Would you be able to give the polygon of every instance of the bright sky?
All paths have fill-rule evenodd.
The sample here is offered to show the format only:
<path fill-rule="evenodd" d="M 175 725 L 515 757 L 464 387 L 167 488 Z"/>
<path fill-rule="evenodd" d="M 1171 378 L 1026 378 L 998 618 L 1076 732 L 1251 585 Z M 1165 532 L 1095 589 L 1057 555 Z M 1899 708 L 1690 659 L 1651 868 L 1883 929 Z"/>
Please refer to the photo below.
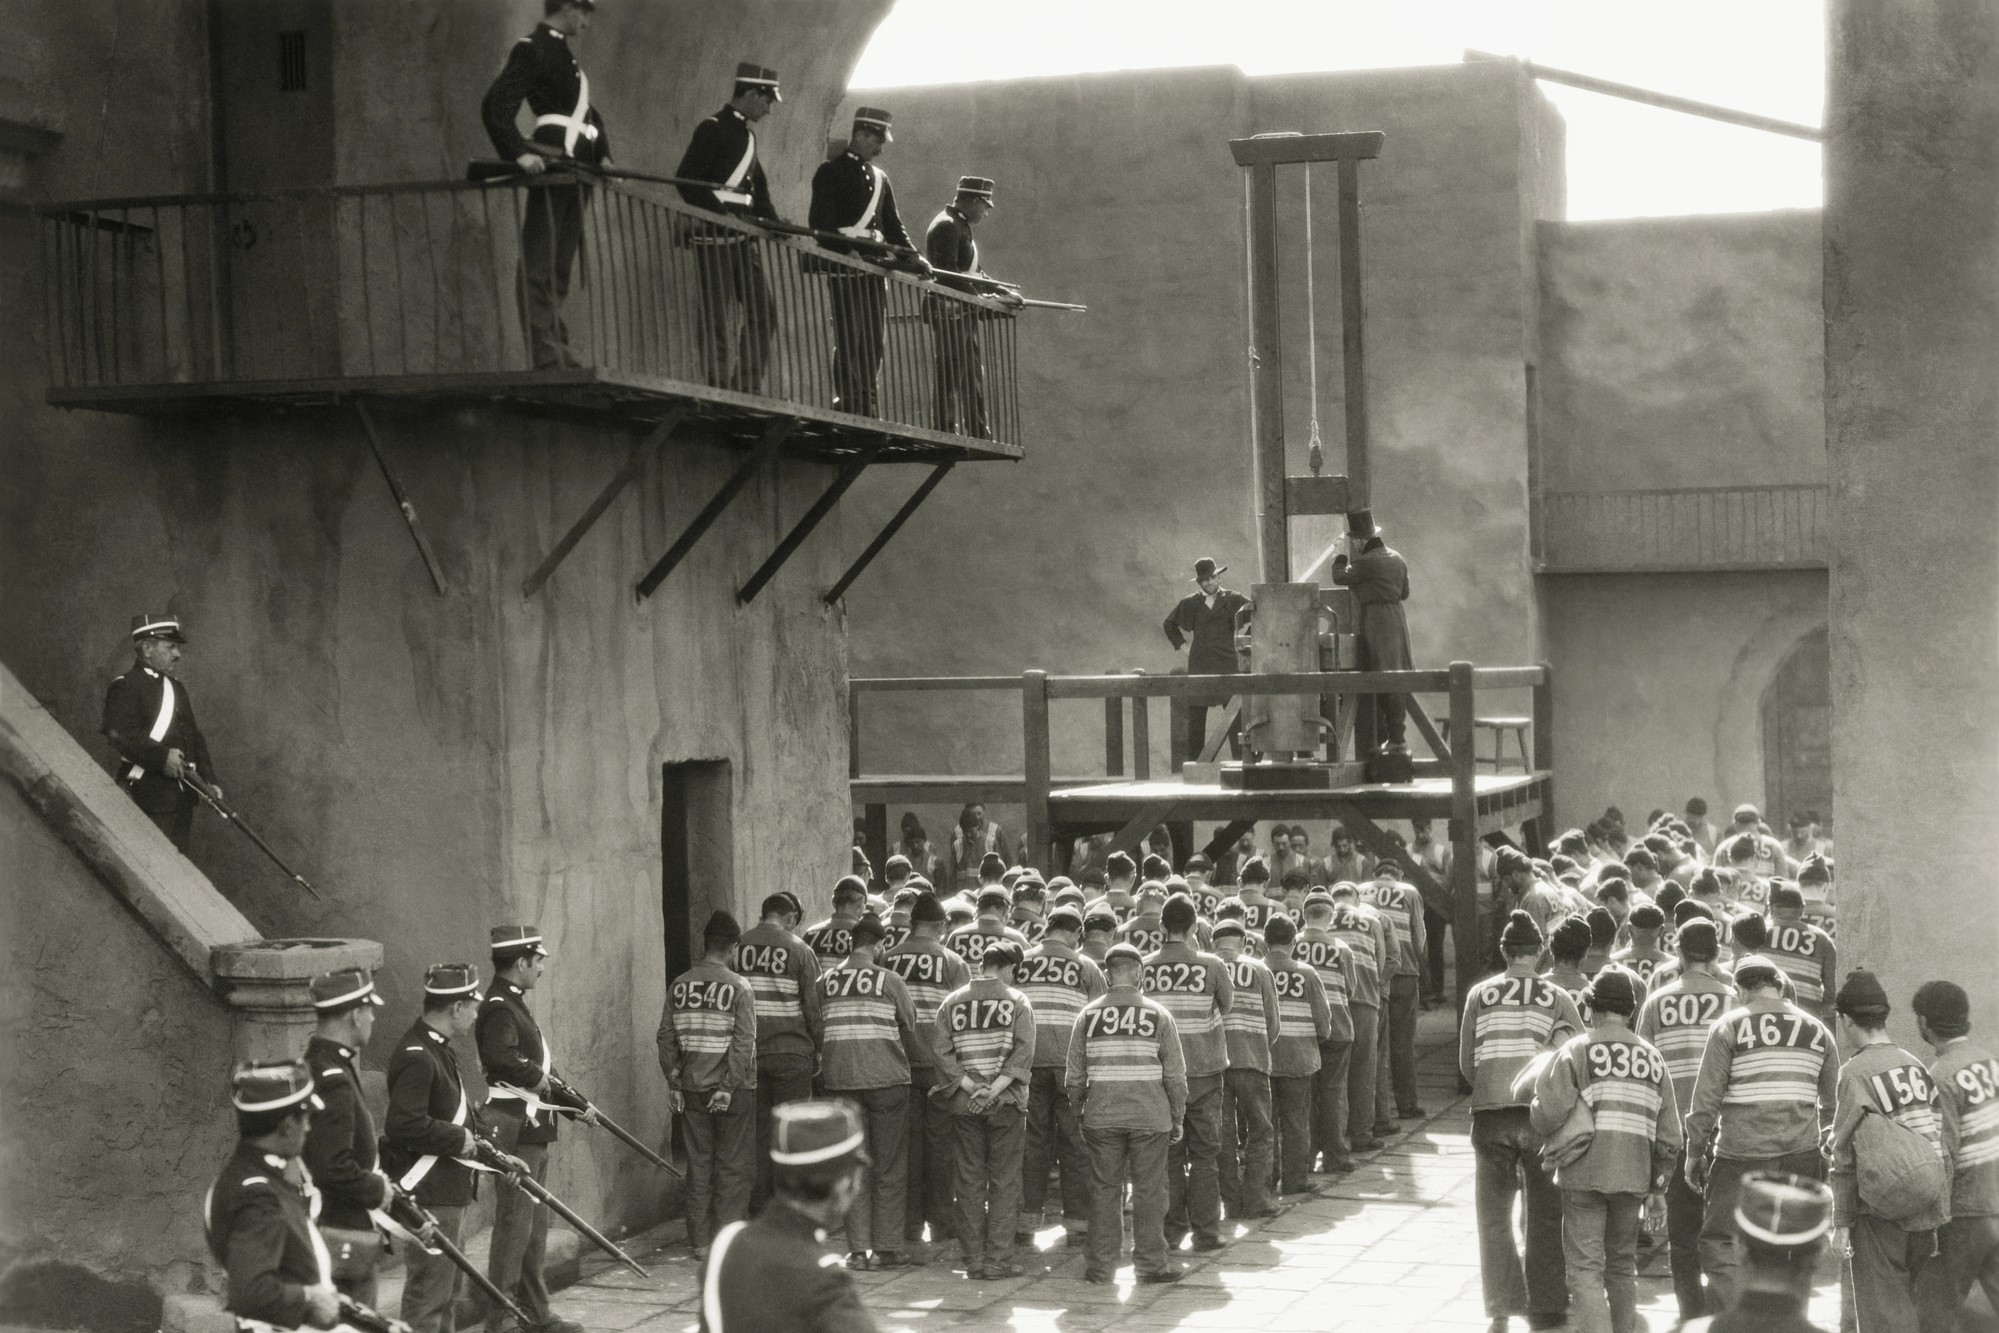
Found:
<path fill-rule="evenodd" d="M 1821 123 L 1824 93 L 1824 0 L 1374 0 L 1207 0 L 897 0 L 854 72 L 853 88 L 881 88 L 1121 69 L 1230 64 L 1254 74 L 1457 63 L 1469 47 L 1810 125 Z M 1540 86 L 1567 121 L 1568 216 L 1579 219 L 1816 207 L 1822 203 L 1821 149 L 1810 142 L 1732 126 L 1545 82 Z"/>

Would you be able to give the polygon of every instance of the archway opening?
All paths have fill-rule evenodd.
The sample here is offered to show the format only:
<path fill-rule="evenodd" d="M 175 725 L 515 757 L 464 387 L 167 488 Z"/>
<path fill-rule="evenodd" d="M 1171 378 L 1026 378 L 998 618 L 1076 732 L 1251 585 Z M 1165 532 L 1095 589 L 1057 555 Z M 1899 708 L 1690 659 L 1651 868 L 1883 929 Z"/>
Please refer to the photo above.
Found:
<path fill-rule="evenodd" d="M 1828 835 L 1833 816 L 1829 650 L 1828 628 L 1822 626 L 1801 637 L 1786 656 L 1763 695 L 1760 708 L 1763 740 L 1766 818 L 1777 828 L 1794 812 L 1816 811 Z"/>

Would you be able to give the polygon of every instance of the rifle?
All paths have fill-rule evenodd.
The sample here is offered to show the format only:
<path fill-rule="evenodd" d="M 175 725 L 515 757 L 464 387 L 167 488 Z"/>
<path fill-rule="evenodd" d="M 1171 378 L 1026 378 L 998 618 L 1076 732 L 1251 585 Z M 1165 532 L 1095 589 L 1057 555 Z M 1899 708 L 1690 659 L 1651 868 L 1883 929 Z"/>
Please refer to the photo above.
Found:
<path fill-rule="evenodd" d="M 324 900 L 304 877 L 289 866 L 259 834 L 242 820 L 241 816 L 225 803 L 216 789 L 205 781 L 189 766 L 179 780 L 186 787 L 202 798 L 225 823 L 232 825 L 241 832 L 290 879 L 316 900 Z"/>
<path fill-rule="evenodd" d="M 442 1254 L 499 1308 L 518 1321 L 522 1329 L 534 1327 L 525 1312 L 478 1268 L 460 1248 L 444 1236 L 438 1228 L 437 1219 L 418 1203 L 414 1195 L 391 1181 L 387 1210 L 392 1219 L 417 1235 L 419 1244 L 423 1244 L 421 1237 L 427 1232 L 431 1238 L 427 1246 Z M 369 1333 L 385 1333 L 365 1325 L 357 1325 Z M 406 1326 L 387 1333 L 408 1333 Z"/>
<path fill-rule="evenodd" d="M 479 1163 L 503 1174 L 514 1187 L 546 1206 L 569 1223 L 576 1231 L 635 1275 L 649 1280 L 649 1273 L 613 1242 L 597 1230 L 528 1173 L 519 1169 L 519 1162 L 482 1136 L 475 1133 L 475 1156 Z"/>
<path fill-rule="evenodd" d="M 400 1320 L 382 1314 L 342 1293 L 338 1295 L 338 1303 L 340 1322 L 364 1333 L 411 1333 L 411 1326 Z"/>
<path fill-rule="evenodd" d="M 548 1077 L 550 1091 L 573 1100 L 574 1106 L 555 1108 L 576 1113 L 584 1111 L 594 1112 L 598 1124 L 655 1165 L 677 1177 L 684 1177 L 683 1173 L 666 1158 L 649 1147 L 597 1107 L 582 1093 L 551 1073 Z"/>

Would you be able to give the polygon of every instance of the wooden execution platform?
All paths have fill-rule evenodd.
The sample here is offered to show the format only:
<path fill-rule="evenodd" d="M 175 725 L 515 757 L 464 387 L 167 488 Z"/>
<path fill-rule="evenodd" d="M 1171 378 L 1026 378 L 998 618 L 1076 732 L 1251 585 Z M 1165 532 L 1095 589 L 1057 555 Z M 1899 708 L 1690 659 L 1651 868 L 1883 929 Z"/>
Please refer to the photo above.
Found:
<path fill-rule="evenodd" d="M 1157 823 L 1189 819 L 1230 823 L 1242 820 L 1338 820 L 1353 814 L 1371 821 L 1425 819 L 1442 822 L 1454 819 L 1455 786 L 1448 777 L 1420 777 L 1407 784 L 1361 784 L 1322 789 L 1248 791 L 1176 780 L 1063 785 L 1048 794 L 1051 824 L 1060 829 L 1080 833 L 1122 828 L 1137 813 L 1162 806 L 1171 808 Z M 1549 772 L 1473 774 L 1474 831 L 1481 837 L 1542 817 L 1553 777 Z"/>

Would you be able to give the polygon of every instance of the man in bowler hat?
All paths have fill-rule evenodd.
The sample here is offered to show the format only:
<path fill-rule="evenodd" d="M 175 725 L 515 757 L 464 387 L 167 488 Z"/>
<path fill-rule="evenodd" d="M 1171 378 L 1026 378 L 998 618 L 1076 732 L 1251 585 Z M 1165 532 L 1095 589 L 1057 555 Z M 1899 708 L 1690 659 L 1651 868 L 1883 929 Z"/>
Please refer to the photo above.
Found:
<path fill-rule="evenodd" d="M 1198 589 L 1180 600 L 1162 624 L 1168 640 L 1176 651 L 1190 644 L 1187 670 L 1190 675 L 1236 674 L 1239 669 L 1234 637 L 1237 613 L 1249 604 L 1248 597 L 1222 586 L 1219 577 L 1227 568 L 1206 557 L 1195 561 L 1193 579 Z M 1227 696 L 1189 696 L 1187 709 L 1189 758 L 1197 758 L 1205 751 L 1207 709 L 1227 703 Z M 1239 720 L 1231 724 L 1229 737 L 1233 754 L 1241 757 Z"/>

